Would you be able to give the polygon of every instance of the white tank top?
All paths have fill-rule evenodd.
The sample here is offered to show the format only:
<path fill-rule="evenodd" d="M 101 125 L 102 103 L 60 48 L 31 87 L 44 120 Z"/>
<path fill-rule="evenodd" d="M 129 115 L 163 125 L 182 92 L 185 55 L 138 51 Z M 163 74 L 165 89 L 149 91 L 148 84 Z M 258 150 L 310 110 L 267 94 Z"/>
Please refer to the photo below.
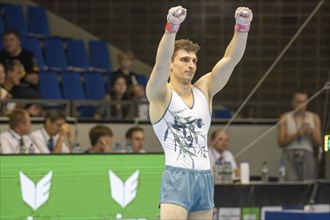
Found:
<path fill-rule="evenodd" d="M 208 153 L 207 139 L 209 127 L 210 127 L 211 119 L 208 100 L 201 90 L 194 86 L 192 88 L 193 100 L 193 104 L 192 108 L 189 108 L 179 95 L 175 91 L 171 89 L 171 99 L 168 107 L 163 117 L 157 122 L 153 124 L 153 128 L 162 146 L 165 153 L 165 164 L 168 166 L 201 170 L 206 170 L 210 169 L 210 163 Z"/>
<path fill-rule="evenodd" d="M 289 144 L 286 148 L 286 149 L 290 150 L 299 149 L 303 149 L 308 151 L 313 152 L 313 145 L 311 140 L 309 136 L 305 135 L 294 141 Z M 292 112 L 288 114 L 287 119 L 287 135 L 292 135 L 297 133 L 301 126 L 302 125 L 298 125 L 296 120 Z M 313 118 L 313 114 L 310 112 L 306 112 L 302 124 L 308 124 L 311 128 L 315 127 Z"/>

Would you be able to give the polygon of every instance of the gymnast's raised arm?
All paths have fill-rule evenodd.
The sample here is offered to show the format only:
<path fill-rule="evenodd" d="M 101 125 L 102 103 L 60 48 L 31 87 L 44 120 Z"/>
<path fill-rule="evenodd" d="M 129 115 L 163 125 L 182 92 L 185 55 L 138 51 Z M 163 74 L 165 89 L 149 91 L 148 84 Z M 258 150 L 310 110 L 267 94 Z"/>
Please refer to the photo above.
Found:
<path fill-rule="evenodd" d="M 211 72 L 203 76 L 195 85 L 198 87 L 208 95 L 210 99 L 218 92 L 223 88 L 228 81 L 230 76 L 234 69 L 241 59 L 244 53 L 246 45 L 247 40 L 248 32 L 250 28 L 250 23 L 252 20 L 253 15 L 251 9 L 244 7 L 238 7 L 235 13 L 236 24 L 235 27 L 234 35 L 232 39 L 225 52 L 224 56 L 214 67 Z"/>
<path fill-rule="evenodd" d="M 171 57 L 172 57 L 174 50 L 175 37 L 180 25 L 184 20 L 186 16 L 186 9 L 182 8 L 181 6 L 177 6 L 170 9 L 167 16 L 167 22 L 165 28 L 165 32 L 159 44 L 156 57 L 156 61 L 149 79 L 146 90 L 146 94 L 150 102 L 156 99 L 162 99 L 165 95 L 167 91 L 167 82 L 169 78 L 170 72 Z"/>

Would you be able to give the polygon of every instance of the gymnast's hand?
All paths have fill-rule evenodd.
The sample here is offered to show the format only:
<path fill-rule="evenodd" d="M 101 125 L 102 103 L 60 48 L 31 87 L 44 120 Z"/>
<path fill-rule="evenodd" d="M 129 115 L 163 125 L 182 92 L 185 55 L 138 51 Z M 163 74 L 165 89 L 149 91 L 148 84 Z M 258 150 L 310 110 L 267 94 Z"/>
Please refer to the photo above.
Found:
<path fill-rule="evenodd" d="M 251 23 L 253 16 L 252 12 L 249 8 L 245 7 L 240 7 L 236 9 L 235 15 L 236 23 L 242 25 L 247 25 Z"/>
<path fill-rule="evenodd" d="M 173 7 L 170 9 L 169 9 L 167 17 L 167 21 L 172 24 L 177 25 L 181 24 L 185 19 L 187 10 L 184 8 L 180 6 L 176 6 L 178 7 Z"/>

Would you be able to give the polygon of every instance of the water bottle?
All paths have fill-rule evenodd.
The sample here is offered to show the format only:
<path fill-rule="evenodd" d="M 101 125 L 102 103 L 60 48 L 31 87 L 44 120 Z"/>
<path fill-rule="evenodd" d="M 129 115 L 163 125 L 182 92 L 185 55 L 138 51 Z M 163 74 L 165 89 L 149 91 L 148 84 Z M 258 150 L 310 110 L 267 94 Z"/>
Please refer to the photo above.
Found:
<path fill-rule="evenodd" d="M 115 145 L 115 152 L 118 153 L 125 153 L 126 149 L 126 146 L 122 146 L 118 141 Z"/>
<path fill-rule="evenodd" d="M 34 148 L 32 143 L 31 143 L 29 148 L 28 149 L 28 153 L 31 154 L 35 154 L 35 148 Z"/>
<path fill-rule="evenodd" d="M 131 144 L 127 143 L 125 148 L 125 152 L 128 153 L 132 153 L 133 152 Z"/>
<path fill-rule="evenodd" d="M 278 175 L 279 173 L 278 180 L 279 182 L 283 182 L 285 179 L 286 172 L 286 168 L 285 165 L 284 160 L 281 160 L 279 166 Z"/>
<path fill-rule="evenodd" d="M 261 173 L 261 181 L 264 182 L 268 182 L 269 176 L 269 171 L 267 162 L 265 162 L 267 161 L 263 162 Z"/>
<path fill-rule="evenodd" d="M 230 162 L 225 162 L 224 165 L 224 182 L 227 183 L 231 183 L 232 181 L 232 167 Z"/>
<path fill-rule="evenodd" d="M 214 167 L 213 171 L 214 173 L 214 180 L 215 184 L 220 184 L 222 181 L 223 171 L 223 167 L 220 162 L 221 161 L 216 161 Z"/>
<path fill-rule="evenodd" d="M 79 153 L 80 149 L 80 144 L 77 142 L 76 142 L 72 144 L 72 153 Z"/>
<path fill-rule="evenodd" d="M 28 151 L 27 150 L 25 146 L 20 146 L 20 154 L 27 154 Z"/>

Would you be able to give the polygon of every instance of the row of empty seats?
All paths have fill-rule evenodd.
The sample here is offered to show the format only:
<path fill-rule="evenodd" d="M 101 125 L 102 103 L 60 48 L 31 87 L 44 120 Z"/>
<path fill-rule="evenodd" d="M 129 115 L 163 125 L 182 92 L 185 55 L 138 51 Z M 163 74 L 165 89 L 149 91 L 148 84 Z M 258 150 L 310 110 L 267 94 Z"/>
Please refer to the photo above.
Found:
<path fill-rule="evenodd" d="M 0 29 L 0 33 L 5 29 L 14 29 L 18 31 L 22 36 L 29 36 L 27 35 L 42 37 L 51 36 L 48 20 L 47 14 L 45 8 L 41 6 L 35 6 L 27 5 L 27 14 L 25 17 L 24 11 L 22 5 L 10 4 L 0 4 L 1 8 Z"/>
<path fill-rule="evenodd" d="M 66 40 L 59 38 L 45 38 L 41 40 L 37 38 L 29 37 L 25 37 L 22 39 L 23 47 L 34 53 L 38 61 L 39 66 L 41 70 L 61 71 L 66 70 L 81 72 L 87 71 L 110 72 L 112 69 L 109 50 L 106 42 L 101 40 L 89 40 L 88 45 L 89 49 L 87 53 L 83 40 L 67 39 Z"/>

